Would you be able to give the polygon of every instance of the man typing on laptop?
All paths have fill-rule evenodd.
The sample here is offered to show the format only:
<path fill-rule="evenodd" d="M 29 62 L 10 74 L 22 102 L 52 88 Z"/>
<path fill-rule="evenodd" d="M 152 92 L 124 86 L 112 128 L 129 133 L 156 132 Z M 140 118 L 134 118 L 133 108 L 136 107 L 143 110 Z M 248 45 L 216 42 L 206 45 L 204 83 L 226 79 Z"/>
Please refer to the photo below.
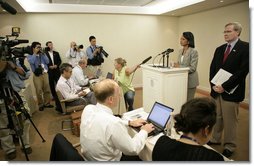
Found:
<path fill-rule="evenodd" d="M 148 133 L 154 130 L 153 125 L 149 124 L 142 125 L 146 122 L 144 120 L 140 119 L 132 121 L 125 121 L 117 117 L 113 116 L 112 108 L 116 107 L 119 99 L 120 89 L 117 83 L 114 80 L 106 79 L 95 84 L 94 89 L 95 96 L 98 103 L 95 105 L 90 105 L 86 106 L 82 114 L 80 127 L 81 131 L 80 136 L 80 141 L 83 155 L 86 160 L 99 161 L 115 161 L 126 160 L 126 155 L 138 155 L 143 148 L 144 148 Z M 132 138 L 128 133 L 127 128 L 128 124 L 130 126 L 139 126 L 144 125 L 140 128 L 143 129 Z"/>

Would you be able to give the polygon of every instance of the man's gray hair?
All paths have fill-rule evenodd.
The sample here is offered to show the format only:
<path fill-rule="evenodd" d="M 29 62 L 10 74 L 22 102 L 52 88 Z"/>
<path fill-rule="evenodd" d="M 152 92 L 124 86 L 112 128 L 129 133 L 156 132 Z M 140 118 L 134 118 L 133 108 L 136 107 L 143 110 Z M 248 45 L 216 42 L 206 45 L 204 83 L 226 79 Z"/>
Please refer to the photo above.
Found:
<path fill-rule="evenodd" d="M 231 22 L 227 24 L 226 23 L 225 27 L 232 25 L 233 25 L 234 31 L 238 32 L 240 34 L 237 36 L 240 36 L 242 29 L 242 25 L 238 22 Z"/>

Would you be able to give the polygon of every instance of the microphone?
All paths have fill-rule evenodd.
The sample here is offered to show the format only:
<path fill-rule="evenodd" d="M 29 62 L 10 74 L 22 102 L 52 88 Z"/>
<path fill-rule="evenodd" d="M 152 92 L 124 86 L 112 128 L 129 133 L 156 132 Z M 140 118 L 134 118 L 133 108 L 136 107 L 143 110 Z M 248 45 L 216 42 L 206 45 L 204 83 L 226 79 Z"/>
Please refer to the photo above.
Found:
<path fill-rule="evenodd" d="M 150 57 L 149 57 L 142 61 L 143 62 L 139 65 L 144 64 L 149 61 L 152 57 L 151 55 Z"/>
<path fill-rule="evenodd" d="M 160 56 L 162 54 L 174 52 L 174 49 L 168 48 L 168 49 L 159 54 Z"/>
<path fill-rule="evenodd" d="M 16 9 L 11 6 L 7 3 L 2 1 L 3 0 L 0 0 L 1 7 L 8 12 L 14 15 L 17 13 Z"/>

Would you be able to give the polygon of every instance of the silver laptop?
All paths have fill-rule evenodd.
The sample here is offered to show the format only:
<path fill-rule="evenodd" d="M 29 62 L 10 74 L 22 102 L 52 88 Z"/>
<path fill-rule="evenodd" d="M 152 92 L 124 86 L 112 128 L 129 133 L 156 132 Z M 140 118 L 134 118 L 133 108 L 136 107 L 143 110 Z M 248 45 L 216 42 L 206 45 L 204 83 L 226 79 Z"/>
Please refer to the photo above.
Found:
<path fill-rule="evenodd" d="M 148 136 L 155 135 L 156 135 L 161 132 L 163 132 L 172 113 L 174 109 L 158 102 L 155 102 L 150 112 L 146 121 L 148 122 L 146 123 L 152 123 L 154 125 L 155 129 L 154 131 L 148 134 Z M 140 131 L 140 127 L 134 127 L 135 130 L 139 132 Z"/>

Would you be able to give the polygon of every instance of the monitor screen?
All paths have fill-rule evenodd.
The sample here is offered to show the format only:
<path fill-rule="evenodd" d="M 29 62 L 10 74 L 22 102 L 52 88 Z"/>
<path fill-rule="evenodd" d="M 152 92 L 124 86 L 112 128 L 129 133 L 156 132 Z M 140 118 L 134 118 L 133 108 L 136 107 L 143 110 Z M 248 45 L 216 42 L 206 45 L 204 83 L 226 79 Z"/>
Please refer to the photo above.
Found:
<path fill-rule="evenodd" d="M 173 108 L 171 108 L 160 103 L 156 102 L 154 103 L 156 104 L 154 104 L 152 109 L 149 115 L 147 120 L 151 122 L 155 125 L 158 125 L 158 127 L 165 128 L 166 125 L 170 117 L 171 113 L 172 111 L 173 113 Z"/>

